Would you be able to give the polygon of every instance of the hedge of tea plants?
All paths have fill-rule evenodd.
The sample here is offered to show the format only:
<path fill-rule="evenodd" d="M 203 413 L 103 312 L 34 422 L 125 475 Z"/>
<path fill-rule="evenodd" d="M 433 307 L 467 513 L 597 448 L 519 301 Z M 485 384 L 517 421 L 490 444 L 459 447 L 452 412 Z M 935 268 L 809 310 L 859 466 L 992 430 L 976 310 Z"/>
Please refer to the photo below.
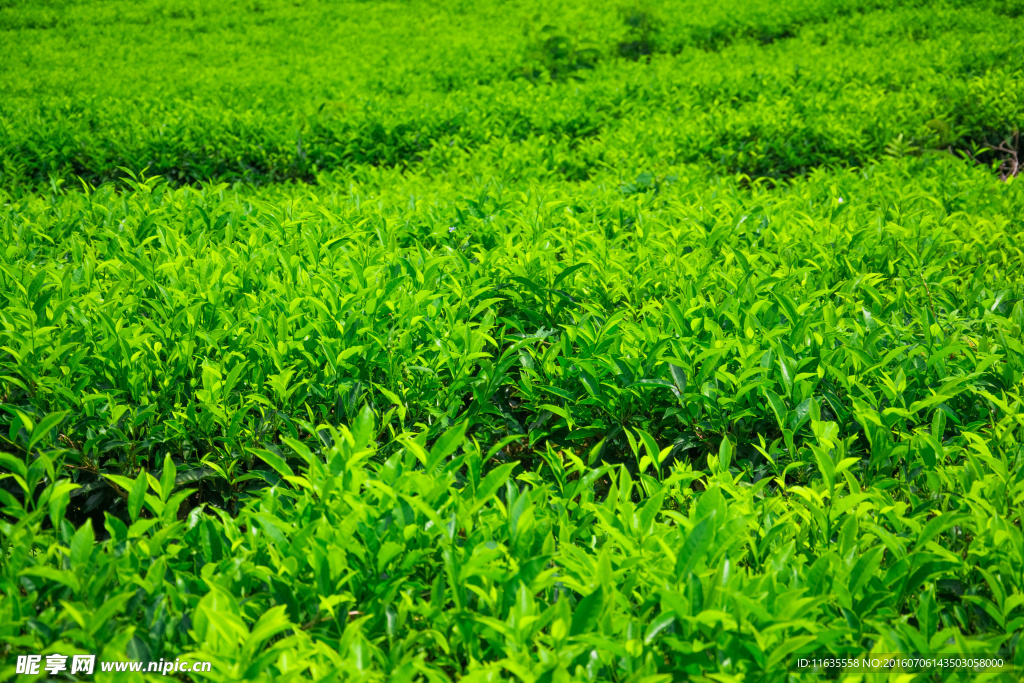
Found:
<path fill-rule="evenodd" d="M 0 278 L 0 679 L 50 680 L 16 672 L 18 656 L 96 654 L 101 661 L 210 660 L 213 671 L 181 680 L 516 681 L 1015 681 L 1024 673 L 1024 405 L 1024 187 L 1019 176 L 1024 6 L 1013 2 L 654 2 L 376 3 L 12 1 L 0 5 Z M 905 667 L 874 674 L 798 668 L 797 660 L 887 655 L 997 659 L 1002 669 Z M 61 674 L 52 680 L 147 680 L 146 673 Z"/>
<path fill-rule="evenodd" d="M 0 54 L 12 68 L 0 76 L 0 185 L 16 188 L 80 187 L 78 178 L 94 186 L 146 168 L 177 184 L 221 180 L 263 183 L 292 180 L 313 182 L 324 172 L 349 177 L 382 166 L 438 175 L 471 163 L 479 174 L 585 180 L 610 170 L 636 175 L 653 166 L 700 163 L 728 173 L 782 179 L 825 166 L 857 166 L 884 154 L 953 148 L 963 155 L 998 146 L 1013 132 L 1024 104 L 1018 41 L 1024 7 L 1008 3 L 897 3 L 889 10 L 850 0 L 805 0 L 748 10 L 749 1 L 727 3 L 712 10 L 698 5 L 623 8 L 604 2 L 435 11 L 385 3 L 372 12 L 362 5 L 250 4 L 221 9 L 193 3 L 84 3 L 47 11 L 45 4 L 6 9 L 11 38 Z"/>

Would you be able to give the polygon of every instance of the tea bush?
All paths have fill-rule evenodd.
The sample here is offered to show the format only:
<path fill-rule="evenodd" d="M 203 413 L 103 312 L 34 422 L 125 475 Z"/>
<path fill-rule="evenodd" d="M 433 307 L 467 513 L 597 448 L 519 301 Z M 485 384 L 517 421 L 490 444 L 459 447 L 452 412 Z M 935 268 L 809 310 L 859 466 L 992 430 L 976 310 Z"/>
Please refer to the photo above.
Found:
<path fill-rule="evenodd" d="M 0 10 L 6 40 L 0 139 L 0 677 L 13 677 L 18 654 L 94 653 L 107 660 L 209 659 L 214 680 L 798 681 L 822 675 L 793 667 L 794 658 L 890 653 L 998 656 L 1017 670 L 891 673 L 892 680 L 1015 680 L 1024 667 L 1022 403 L 1024 300 L 1021 178 L 992 171 L 1015 153 L 1021 112 L 1020 9 L 1014 3 L 809 1 L 793 3 L 453 4 L 440 11 L 423 3 L 6 3 Z"/>
<path fill-rule="evenodd" d="M 860 165 L 895 147 L 903 153 L 952 146 L 965 151 L 998 143 L 1011 134 L 1023 110 L 1017 45 L 1005 35 L 1019 30 L 1022 19 L 997 14 L 983 4 L 968 9 L 939 5 L 854 14 L 822 24 L 835 2 L 820 3 L 793 27 L 794 38 L 783 41 L 738 40 L 712 52 L 696 45 L 655 51 L 650 63 L 609 58 L 616 47 L 599 42 L 606 23 L 577 17 L 575 31 L 548 24 L 508 41 L 519 48 L 497 56 L 492 30 L 476 24 L 449 32 L 458 39 L 424 47 L 423 38 L 409 39 L 414 12 L 398 20 L 390 9 L 379 9 L 379 22 L 393 22 L 393 44 L 409 43 L 402 56 L 348 59 L 350 53 L 320 50 L 340 32 L 381 43 L 364 25 L 376 15 L 354 19 L 308 11 L 264 21 L 258 13 L 247 42 L 225 55 L 238 15 L 166 20 L 158 31 L 149 23 L 113 25 L 135 41 L 177 38 L 185 46 L 145 45 L 162 63 L 150 65 L 151 56 L 126 59 L 109 26 L 94 17 L 86 30 L 60 23 L 44 32 L 54 37 L 9 53 L 9 62 L 25 64 L 2 80 L 11 94 L 0 106 L 0 186 L 43 188 L 55 180 L 96 184 L 121 179 L 123 167 L 159 174 L 176 183 L 221 180 L 261 183 L 293 179 L 313 181 L 324 171 L 355 173 L 380 164 L 439 173 L 469 154 L 488 167 L 516 164 L 577 181 L 606 168 L 638 168 L 661 163 L 714 164 L 727 172 L 780 179 L 823 165 Z M 81 46 L 113 63 L 112 72 L 69 68 L 57 60 L 69 32 L 108 45 L 105 52 Z M 609 15 L 627 43 L 645 31 L 628 25 L 637 12 Z M 784 13 L 752 14 L 749 26 L 798 20 Z M 295 45 L 295 33 L 316 19 L 320 38 Z M 268 54 L 293 54 L 294 68 L 267 63 Z M 520 144 L 553 150 L 541 162 Z M 353 53 L 376 55 L 372 47 L 353 39 Z M 738 37 L 737 19 L 729 19 L 719 30 Z M 491 16 L 484 11 L 472 19 L 490 26 Z M 179 55 L 176 67 L 164 62 L 167 52 Z M 196 69 L 183 85 L 182 69 Z M 39 31 L 23 31 L 25 42 Z"/>

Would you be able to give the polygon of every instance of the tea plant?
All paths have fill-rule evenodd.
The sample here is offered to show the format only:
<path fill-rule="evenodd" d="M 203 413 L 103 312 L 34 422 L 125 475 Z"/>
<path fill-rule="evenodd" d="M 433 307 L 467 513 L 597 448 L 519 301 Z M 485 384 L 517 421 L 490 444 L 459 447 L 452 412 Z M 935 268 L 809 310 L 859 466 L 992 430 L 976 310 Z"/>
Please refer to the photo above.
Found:
<path fill-rule="evenodd" d="M 0 18 L 20 67 L 0 75 L 9 97 L 0 102 L 0 678 L 13 677 L 18 654 L 79 653 L 146 661 L 182 657 L 213 661 L 212 680 L 796 681 L 821 676 L 793 667 L 794 658 L 896 653 L 996 656 L 1017 670 L 893 672 L 893 680 L 1015 680 L 1024 669 L 1023 405 L 1024 299 L 1021 177 L 1007 171 L 1022 113 L 1016 3 L 805 1 L 793 3 L 541 3 L 452 5 L 438 12 L 424 4 L 7 3 Z M 123 56 L 121 36 L 184 47 L 179 57 Z M 65 86 L 92 58 L 115 60 Z M 232 62 L 225 37 L 245 29 Z M 259 46 L 298 66 L 293 73 Z"/>
<path fill-rule="evenodd" d="M 381 38 L 323 8 L 291 15 L 283 9 L 273 23 L 256 17 L 248 59 L 226 68 L 198 58 L 208 50 L 204 40 L 189 50 L 156 44 L 152 54 L 181 53 L 192 76 L 183 82 L 178 70 L 140 58 L 124 63 L 106 14 L 53 28 L 53 40 L 89 39 L 84 50 L 110 50 L 114 73 L 84 72 L 51 61 L 64 47 L 10 43 L 9 62 L 22 64 L 0 79 L 9 96 L 0 101 L 0 187 L 46 189 L 53 181 L 79 187 L 78 177 L 93 185 L 121 180 L 124 167 L 162 175 L 172 182 L 317 180 L 324 172 L 357 175 L 380 165 L 433 173 L 462 168 L 468 161 L 510 178 L 538 174 L 581 181 L 609 168 L 645 169 L 682 163 L 712 165 L 722 172 L 781 180 L 826 165 L 862 165 L 900 144 L 913 153 L 950 147 L 963 153 L 1010 136 L 1023 114 L 1018 47 L 1005 36 L 1018 34 L 1021 21 L 1001 3 L 931 4 L 871 12 L 872 6 L 816 0 L 803 9 L 747 11 L 725 6 L 729 19 L 701 7 L 684 14 L 635 7 L 594 14 L 597 8 L 527 19 L 525 35 L 493 23 L 490 13 L 445 15 L 432 21 L 459 39 L 426 42 L 409 34 L 427 21 L 414 13 L 397 20 L 390 9 L 377 10 L 395 33 L 390 42 L 403 47 L 403 58 L 366 62 L 380 51 L 357 42 L 351 51 L 325 53 L 320 45 L 338 42 L 328 31 L 318 43 L 296 45 L 289 26 L 314 23 L 377 43 Z M 657 47 L 657 40 L 692 30 L 656 17 L 699 15 L 722 22 L 706 29 L 733 39 Z M 267 43 L 280 45 L 300 62 L 299 74 L 269 68 L 261 49 Z M 236 16 L 195 18 L 202 30 L 228 32 Z M 618 55 L 622 49 L 652 53 L 639 63 Z M 450 26 L 486 21 L 472 36 Z M 513 49 L 495 50 L 506 30 Z M 176 18 L 167 25 L 168 36 L 184 30 Z M 760 30 L 791 36 L 765 42 Z M 53 74 L 71 76 L 77 83 L 70 88 Z M 210 59 L 234 60 L 210 47 Z M 147 41 L 156 35 L 139 19 Z M 265 74 L 254 84 L 252 70 Z"/>

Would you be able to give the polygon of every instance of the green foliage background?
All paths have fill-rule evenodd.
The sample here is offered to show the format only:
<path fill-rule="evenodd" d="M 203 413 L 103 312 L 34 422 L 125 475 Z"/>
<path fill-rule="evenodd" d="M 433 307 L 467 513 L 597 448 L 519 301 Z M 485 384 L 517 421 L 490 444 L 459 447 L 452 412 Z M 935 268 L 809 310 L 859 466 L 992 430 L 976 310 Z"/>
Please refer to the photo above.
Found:
<path fill-rule="evenodd" d="M 1024 187 L 1014 173 L 1024 104 L 1021 2 L 754 1 L 385 3 L 0 1 L 0 486 L 0 678 L 13 677 L 18 654 L 100 653 L 100 659 L 210 659 L 213 680 L 799 681 L 825 676 L 792 668 L 793 657 L 931 652 L 1001 658 L 1017 671 L 829 675 L 847 680 L 1016 680 L 1024 668 L 1023 385 Z"/>

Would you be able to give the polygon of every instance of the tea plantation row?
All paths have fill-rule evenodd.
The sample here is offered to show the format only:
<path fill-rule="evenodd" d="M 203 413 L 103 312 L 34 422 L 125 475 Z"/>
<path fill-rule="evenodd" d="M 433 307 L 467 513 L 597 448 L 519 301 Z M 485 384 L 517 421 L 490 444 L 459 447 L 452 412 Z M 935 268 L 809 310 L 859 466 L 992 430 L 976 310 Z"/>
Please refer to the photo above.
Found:
<path fill-rule="evenodd" d="M 210 680 L 804 681 L 824 676 L 794 666 L 797 657 L 940 653 L 1002 659 L 1002 670 L 846 674 L 844 680 L 1015 681 L 1024 669 L 1024 506 L 1024 345 L 1024 186 L 1014 173 L 1021 116 L 1020 8 L 1013 3 L 975 2 L 611 3 L 454 4 L 442 11 L 422 3 L 261 3 L 5 3 L 0 10 L 6 55 L 20 64 L 0 77 L 0 295 L 0 679 L 14 678 L 19 654 L 98 654 L 100 660 L 211 660 Z"/>
<path fill-rule="evenodd" d="M 13 202 L 3 215 L 6 429 L 5 640 L 21 649 L 129 650 L 145 659 L 202 649 L 224 676 L 312 674 L 440 676 L 500 670 L 527 678 L 560 670 L 601 679 L 700 670 L 773 676 L 797 646 L 830 652 L 943 650 L 1014 653 L 1022 622 L 1020 513 L 1021 245 L 1009 217 L 1021 203 L 1020 188 L 951 159 L 885 163 L 861 172 L 815 174 L 780 191 L 696 178 L 638 192 L 632 187 L 549 185 L 522 193 L 492 183 L 464 201 L 416 200 L 417 179 L 375 198 L 316 190 L 173 190 L 158 181 L 139 181 L 131 192 L 68 193 Z"/>
<path fill-rule="evenodd" d="M 879 10 L 881 4 L 809 0 L 791 6 L 750 12 L 740 3 L 700 14 L 635 9 L 622 15 L 598 2 L 586 11 L 553 15 L 475 10 L 432 18 L 420 33 L 425 16 L 399 8 L 364 9 L 350 17 L 336 7 L 238 15 L 234 12 L 185 19 L 173 10 L 145 12 L 137 23 L 115 22 L 104 11 L 88 19 L 71 13 L 49 27 L 20 31 L 8 47 L 7 62 L 20 65 L 0 78 L 10 96 L 0 102 L 0 187 L 40 189 L 56 182 L 97 184 L 122 178 L 122 167 L 159 174 L 178 184 L 220 179 L 262 183 L 292 179 L 313 181 L 325 171 L 349 179 L 380 165 L 439 173 L 463 168 L 510 177 L 586 179 L 605 169 L 644 169 L 657 164 L 710 163 L 723 171 L 780 180 L 819 166 L 858 165 L 885 154 L 952 148 L 965 156 L 1010 137 L 1024 110 L 1018 44 L 1007 36 L 1019 35 L 1024 18 L 1006 3 L 899 3 L 895 9 Z M 642 60 L 617 55 L 614 38 L 626 44 L 632 32 L 647 36 Z M 393 35 L 387 53 L 371 48 L 382 41 L 376 27 Z M 672 26 L 698 15 L 711 24 Z M 350 50 L 323 50 L 323 45 L 341 40 Z M 145 54 L 124 53 L 124 40 Z M 458 39 L 436 41 L 432 30 Z M 706 33 L 733 39 L 696 38 Z"/>

